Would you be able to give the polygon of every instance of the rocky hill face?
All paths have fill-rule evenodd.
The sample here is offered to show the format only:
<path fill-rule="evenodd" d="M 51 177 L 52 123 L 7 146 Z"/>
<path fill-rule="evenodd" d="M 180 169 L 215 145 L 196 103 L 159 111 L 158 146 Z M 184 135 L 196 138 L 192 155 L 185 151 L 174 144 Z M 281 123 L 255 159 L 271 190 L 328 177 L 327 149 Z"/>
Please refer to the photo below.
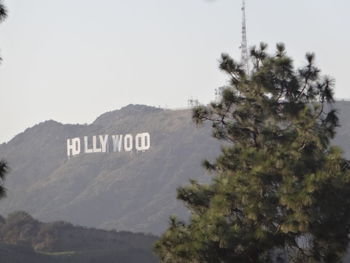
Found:
<path fill-rule="evenodd" d="M 6 182 L 8 197 L 0 201 L 0 214 L 6 214 L 18 210 L 23 210 L 43 221 L 63 220 L 84 226 L 140 232 L 149 232 L 158 234 L 165 229 L 169 215 L 174 213 L 186 217 L 186 210 L 176 199 L 176 188 L 187 183 L 189 178 L 198 179 L 204 181 L 210 178 L 200 166 L 202 159 L 215 157 L 219 151 L 219 143 L 210 137 L 210 129 L 204 127 L 198 128 L 191 122 L 191 112 L 187 110 L 167 110 L 139 105 L 130 105 L 119 110 L 103 114 L 90 125 L 66 125 L 53 121 L 46 121 L 28 129 L 15 137 L 9 143 L 0 145 L 0 157 L 8 161 L 11 171 Z M 150 133 L 150 146 L 148 150 L 136 151 L 136 134 Z M 94 148 L 93 136 L 96 136 L 96 147 L 98 151 L 101 147 L 99 135 L 108 135 L 105 152 L 85 153 L 84 137 L 87 137 L 87 151 Z M 67 157 L 67 139 L 80 138 L 80 154 Z M 123 143 L 127 134 L 133 136 L 133 150 L 125 151 L 125 145 L 114 145 L 112 135 L 125 136 L 118 142 Z"/>
<path fill-rule="evenodd" d="M 198 128 L 192 123 L 190 110 L 167 110 L 139 105 L 130 105 L 121 109 L 103 114 L 90 125 L 66 125 L 53 121 L 46 121 L 28 129 L 15 137 L 9 143 L 0 145 L 0 157 L 8 161 L 11 170 L 6 183 L 8 190 L 8 197 L 0 201 L 0 214 L 6 214 L 18 210 L 24 210 L 40 220 L 47 221 L 63 220 L 84 226 L 160 234 L 167 225 L 169 215 L 174 213 L 185 219 L 187 210 L 176 199 L 176 188 L 187 183 L 189 178 L 205 181 L 209 181 L 210 177 L 201 167 L 202 159 L 213 159 L 219 152 L 219 142 L 210 137 L 210 126 Z M 341 126 L 334 142 L 343 148 L 346 156 L 350 159 L 350 102 L 339 102 L 335 105 L 339 109 Z M 136 135 L 150 133 L 150 149 L 137 151 Z M 80 148 L 79 154 L 67 157 L 67 139 L 79 138 Z M 124 138 L 129 134 L 132 138 L 133 144 L 130 151 L 125 151 Z M 95 153 L 85 153 L 85 151 L 100 151 Z M 142 145 L 148 145 L 147 139 Z M 86 136 L 87 148 L 84 144 L 85 140 Z M 127 139 L 126 144 L 131 143 Z"/>

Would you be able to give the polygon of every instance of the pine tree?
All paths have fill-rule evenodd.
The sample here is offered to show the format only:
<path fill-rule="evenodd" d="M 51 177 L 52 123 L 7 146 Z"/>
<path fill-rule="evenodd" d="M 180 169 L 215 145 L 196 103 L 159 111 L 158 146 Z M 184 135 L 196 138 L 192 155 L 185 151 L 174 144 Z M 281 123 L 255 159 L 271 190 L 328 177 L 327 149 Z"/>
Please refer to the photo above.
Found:
<path fill-rule="evenodd" d="M 6 162 L 4 161 L 0 161 L 0 198 L 4 197 L 5 193 L 4 182 L 5 176 L 7 172 L 8 168 Z M 0 0 L 0 23 L 6 18 L 7 14 L 5 7 Z M 1 58 L 0 56 L 0 60 L 1 62 Z"/>
<path fill-rule="evenodd" d="M 0 161 L 0 199 L 3 198 L 6 194 L 6 190 L 4 186 L 5 175 L 7 174 L 8 169 L 7 165 L 5 161 Z"/>
<path fill-rule="evenodd" d="M 2 2 L 1 0 L 0 3 L 0 22 L 2 22 L 7 16 L 7 12 L 5 7 L 3 3 Z"/>
<path fill-rule="evenodd" d="M 180 221 L 174 216 L 170 218 L 170 225 L 155 246 L 155 250 L 162 262 L 169 263 L 237 262 L 241 263 L 280 262 L 310 263 L 319 262 L 339 262 L 346 251 L 349 239 L 350 201 L 350 181 L 349 162 L 342 157 L 342 150 L 331 145 L 338 122 L 337 112 L 334 108 L 333 90 L 334 82 L 331 78 L 322 76 L 315 64 L 315 54 L 307 53 L 305 66 L 295 69 L 291 58 L 287 55 L 283 44 L 277 44 L 275 54 L 267 53 L 267 45 L 262 43 L 259 47 L 252 47 L 250 57 L 253 68 L 249 75 L 245 73 L 241 65 L 225 54 L 221 56 L 220 67 L 230 78 L 229 85 L 221 90 L 220 97 L 209 105 L 196 106 L 193 110 L 193 119 L 198 124 L 209 121 L 212 125 L 214 137 L 224 142 L 220 156 L 213 162 L 205 161 L 204 165 L 212 175 L 212 182 L 204 185 L 192 180 L 189 185 L 178 188 L 178 199 L 184 202 L 191 214 L 189 222 Z M 276 262 L 271 258 L 277 257 Z"/>
<path fill-rule="evenodd" d="M 4 20 L 7 16 L 7 11 L 1 0 L 0 1 L 0 23 L 4 21 Z M 2 59 L 0 56 L 0 63 Z"/>

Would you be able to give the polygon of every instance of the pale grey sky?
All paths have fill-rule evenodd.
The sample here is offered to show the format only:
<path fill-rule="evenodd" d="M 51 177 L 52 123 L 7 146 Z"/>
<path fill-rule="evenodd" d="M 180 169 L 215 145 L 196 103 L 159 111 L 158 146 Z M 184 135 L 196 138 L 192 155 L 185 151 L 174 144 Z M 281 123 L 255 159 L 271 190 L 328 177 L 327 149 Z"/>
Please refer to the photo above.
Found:
<path fill-rule="evenodd" d="M 98 0 L 4 0 L 9 12 L 9 17 L 0 27 L 0 50 L 4 60 L 0 68 L 0 88 L 1 92 L 0 117 L 0 142 L 7 141 L 26 128 L 45 120 L 52 119 L 65 123 L 89 123 L 102 113 L 133 103 L 173 108 L 186 107 L 188 99 L 195 98 L 205 103 L 214 98 L 214 89 L 225 84 L 226 78 L 218 69 L 218 59 L 223 51 L 239 59 L 239 47 L 241 39 L 241 0 Z M 350 38 L 350 0 L 247 0 L 248 40 L 250 46 L 263 41 L 273 47 L 276 42 L 284 42 L 296 65 L 302 65 L 304 55 L 308 50 L 316 53 L 317 61 L 323 72 L 334 77 L 337 81 L 336 98 L 350 98 L 350 92 L 347 85 Z"/>

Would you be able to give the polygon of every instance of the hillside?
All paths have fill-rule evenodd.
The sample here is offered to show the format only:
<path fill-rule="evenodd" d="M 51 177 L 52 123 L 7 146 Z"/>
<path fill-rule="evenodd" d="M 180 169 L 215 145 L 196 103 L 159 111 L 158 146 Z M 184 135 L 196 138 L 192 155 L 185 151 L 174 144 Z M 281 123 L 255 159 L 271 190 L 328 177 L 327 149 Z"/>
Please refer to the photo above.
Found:
<path fill-rule="evenodd" d="M 36 125 L 19 134 L 6 144 L 0 145 L 0 156 L 8 161 L 11 168 L 11 172 L 6 183 L 8 190 L 8 197 L 1 201 L 0 213 L 4 215 L 17 210 L 26 211 L 40 220 L 47 221 L 63 220 L 84 226 L 159 234 L 166 227 L 169 215 L 175 213 L 185 217 L 187 211 L 176 200 L 176 188 L 192 178 L 203 181 L 209 179 L 200 165 L 204 158 L 216 156 L 219 149 L 218 143 L 210 137 L 210 130 L 206 128 L 198 128 L 191 122 L 191 112 L 187 110 L 167 110 L 139 105 L 130 105 L 121 109 L 103 114 L 90 125 L 65 125 L 51 120 Z M 144 152 L 118 152 L 81 154 L 68 158 L 66 146 L 69 138 L 97 135 L 134 134 L 148 132 L 151 137 L 151 148 Z"/>
<path fill-rule="evenodd" d="M 210 127 L 197 127 L 192 123 L 190 110 L 168 110 L 140 105 L 130 105 L 121 109 L 102 114 L 93 123 L 84 125 L 63 124 L 53 121 L 46 121 L 26 130 L 7 143 L 0 145 L 0 157 L 7 160 L 11 168 L 11 172 L 6 183 L 8 190 L 8 197 L 0 202 L 0 213 L 4 215 L 17 210 L 25 211 L 42 221 L 64 220 L 83 226 L 159 234 L 165 229 L 169 215 L 175 213 L 186 219 L 186 209 L 176 199 L 176 188 L 187 183 L 189 178 L 207 181 L 211 178 L 200 165 L 204 158 L 214 158 L 219 152 L 219 142 L 210 137 Z M 105 135 L 126 134 L 135 135 L 146 132 L 150 134 L 151 146 L 147 151 L 113 152 L 112 140 L 108 142 L 108 152 L 92 153 L 87 154 L 83 153 L 69 157 L 67 155 L 67 139 L 81 137 L 81 152 L 84 148 L 83 137 L 87 135 L 90 144 L 94 136 Z M 347 157 L 350 158 L 350 102 L 343 101 L 336 104 L 340 114 L 341 127 L 339 127 L 335 143 L 342 146 Z"/>
<path fill-rule="evenodd" d="M 81 227 L 64 222 L 43 223 L 33 218 L 25 212 L 16 212 L 9 215 L 6 219 L 0 217 L 0 262 L 15 263 L 39 263 L 43 262 L 48 263 L 72 262 L 76 263 L 83 262 L 106 262 L 104 263 L 115 262 L 128 263 L 132 262 L 136 263 L 141 262 L 149 263 L 158 262 L 151 252 L 152 244 L 156 241 L 156 237 L 150 235 L 138 234 L 127 232 L 123 232 L 107 231 Z"/>

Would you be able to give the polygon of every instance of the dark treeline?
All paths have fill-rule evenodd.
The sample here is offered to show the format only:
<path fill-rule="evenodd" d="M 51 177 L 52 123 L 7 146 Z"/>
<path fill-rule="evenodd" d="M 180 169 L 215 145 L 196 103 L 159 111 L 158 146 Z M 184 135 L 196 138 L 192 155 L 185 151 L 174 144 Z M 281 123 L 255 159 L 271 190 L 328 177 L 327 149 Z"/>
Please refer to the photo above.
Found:
<path fill-rule="evenodd" d="M 72 262 L 76 263 L 83 262 L 136 262 L 141 262 L 148 263 L 157 262 L 156 258 L 152 255 L 152 245 L 157 239 L 155 236 L 138 233 L 109 231 L 76 226 L 66 222 L 43 223 L 33 218 L 28 214 L 24 212 L 16 212 L 7 216 L 7 218 L 0 217 L 0 262 L 15 263 L 22 262 L 31 263 Z"/>

